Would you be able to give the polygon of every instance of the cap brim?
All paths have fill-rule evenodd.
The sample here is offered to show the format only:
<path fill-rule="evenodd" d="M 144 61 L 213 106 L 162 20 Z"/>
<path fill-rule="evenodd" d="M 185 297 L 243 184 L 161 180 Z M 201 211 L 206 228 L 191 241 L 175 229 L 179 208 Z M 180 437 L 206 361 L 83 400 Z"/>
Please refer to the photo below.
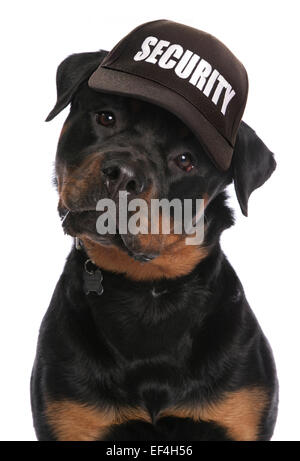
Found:
<path fill-rule="evenodd" d="M 98 91 L 131 97 L 143 100 L 157 105 L 171 112 L 184 122 L 191 130 L 195 135 L 204 148 L 207 154 L 217 167 L 224 171 L 228 170 L 231 163 L 233 152 L 233 148 L 229 143 L 210 123 L 194 105 L 179 94 L 156 82 L 135 75 L 104 67 L 100 65 L 89 79 L 88 84 L 91 89 Z"/>

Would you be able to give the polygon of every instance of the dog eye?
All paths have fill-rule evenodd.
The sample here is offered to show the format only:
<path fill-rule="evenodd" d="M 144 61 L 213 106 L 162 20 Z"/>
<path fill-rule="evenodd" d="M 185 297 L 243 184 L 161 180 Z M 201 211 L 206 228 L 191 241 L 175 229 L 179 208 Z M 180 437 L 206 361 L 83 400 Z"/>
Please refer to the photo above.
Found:
<path fill-rule="evenodd" d="M 182 154 L 181 154 L 175 158 L 175 163 L 176 163 L 178 167 L 187 172 L 190 172 L 193 168 L 194 167 L 192 155 L 188 153 L 184 153 Z"/>
<path fill-rule="evenodd" d="M 112 112 L 104 111 L 96 114 L 96 122 L 106 127 L 109 127 L 114 125 L 115 123 L 115 117 L 113 113 Z"/>

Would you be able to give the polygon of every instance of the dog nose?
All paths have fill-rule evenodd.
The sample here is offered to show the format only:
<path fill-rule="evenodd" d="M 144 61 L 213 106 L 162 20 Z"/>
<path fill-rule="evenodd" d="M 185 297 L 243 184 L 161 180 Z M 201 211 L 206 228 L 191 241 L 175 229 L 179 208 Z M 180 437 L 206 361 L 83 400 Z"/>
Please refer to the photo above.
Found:
<path fill-rule="evenodd" d="M 102 167 L 101 170 L 103 174 L 105 183 L 110 197 L 113 198 L 116 196 L 119 191 L 125 191 L 133 195 L 137 195 L 141 193 L 144 189 L 145 185 L 145 178 L 142 171 L 137 168 L 133 163 L 125 163 L 115 162 L 113 163 L 109 162 L 105 162 Z"/>

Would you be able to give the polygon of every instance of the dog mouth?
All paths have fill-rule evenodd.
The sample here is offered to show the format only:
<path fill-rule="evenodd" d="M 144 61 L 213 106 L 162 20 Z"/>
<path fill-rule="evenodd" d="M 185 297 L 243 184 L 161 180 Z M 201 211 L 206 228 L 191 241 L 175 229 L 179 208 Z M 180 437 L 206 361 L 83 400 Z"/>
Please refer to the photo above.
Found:
<path fill-rule="evenodd" d="M 159 255 L 150 251 L 144 251 L 140 248 L 136 248 L 136 236 L 132 236 L 127 234 L 120 234 L 117 224 L 114 233 L 101 234 L 97 231 L 96 222 L 101 213 L 95 210 L 75 211 L 67 209 L 59 209 L 59 213 L 61 220 L 61 222 L 64 232 L 72 237 L 85 236 L 97 243 L 104 246 L 115 246 L 126 253 L 135 260 L 143 263 L 152 261 L 154 259 Z"/>

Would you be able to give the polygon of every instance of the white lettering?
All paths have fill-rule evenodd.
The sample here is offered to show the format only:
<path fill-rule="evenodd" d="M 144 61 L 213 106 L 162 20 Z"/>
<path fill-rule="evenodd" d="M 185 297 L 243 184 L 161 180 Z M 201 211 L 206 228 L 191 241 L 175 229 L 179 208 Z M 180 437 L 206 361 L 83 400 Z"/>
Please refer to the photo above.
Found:
<path fill-rule="evenodd" d="M 183 48 L 179 45 L 173 44 L 167 49 L 160 59 L 158 63 L 160 67 L 166 69 L 170 69 L 174 67 L 177 63 L 178 62 L 173 59 L 169 59 L 173 56 L 178 59 L 182 56 L 183 52 Z"/>
<path fill-rule="evenodd" d="M 200 58 L 197 54 L 193 54 L 190 50 L 186 50 L 186 51 L 178 63 L 175 69 L 175 72 L 179 77 L 184 79 L 189 77 Z"/>
<path fill-rule="evenodd" d="M 168 70 L 173 69 L 175 73 L 179 78 L 184 79 L 190 78 L 188 82 L 198 89 L 217 106 L 220 100 L 221 112 L 225 116 L 229 103 L 236 94 L 232 87 L 217 69 L 213 69 L 210 63 L 195 53 L 188 49 L 184 51 L 183 47 L 178 44 L 171 44 L 166 40 L 161 40 L 152 36 L 148 36 L 143 42 L 141 46 L 141 50 L 136 53 L 134 57 L 135 62 L 144 60 L 149 63 L 154 64 L 158 64 L 160 68 Z M 215 89 L 211 98 L 211 95 L 214 87 Z"/>
<path fill-rule="evenodd" d="M 218 80 L 219 82 L 217 87 L 214 93 L 212 100 L 213 103 L 217 105 L 219 98 L 223 89 L 228 87 L 228 83 L 222 75 L 219 75 Z"/>
<path fill-rule="evenodd" d="M 225 115 L 228 104 L 233 97 L 234 97 L 235 93 L 236 92 L 232 89 L 231 85 L 228 84 L 228 86 L 226 89 L 224 98 L 222 108 L 221 107 L 221 112 Z"/>
<path fill-rule="evenodd" d="M 208 97 L 209 96 L 212 89 L 218 76 L 219 76 L 219 72 L 216 70 L 214 70 L 210 76 L 210 77 L 204 89 L 203 94 Z"/>
<path fill-rule="evenodd" d="M 146 60 L 148 62 L 155 64 L 157 61 L 157 56 L 161 56 L 163 53 L 163 48 L 165 48 L 170 45 L 170 42 L 162 40 L 160 40 L 157 44 L 153 50 L 151 54 Z"/>
<path fill-rule="evenodd" d="M 207 78 L 211 73 L 212 71 L 212 67 L 206 60 L 202 59 L 201 59 L 190 80 L 190 81 L 193 85 L 197 85 L 197 87 L 201 90 L 203 90 L 203 88 L 206 82 Z"/>
<path fill-rule="evenodd" d="M 148 36 L 144 41 L 141 47 L 142 49 L 142 51 L 137 52 L 133 59 L 136 61 L 140 61 L 145 59 L 151 52 L 150 44 L 151 45 L 155 45 L 158 41 L 159 40 L 155 37 Z"/>

